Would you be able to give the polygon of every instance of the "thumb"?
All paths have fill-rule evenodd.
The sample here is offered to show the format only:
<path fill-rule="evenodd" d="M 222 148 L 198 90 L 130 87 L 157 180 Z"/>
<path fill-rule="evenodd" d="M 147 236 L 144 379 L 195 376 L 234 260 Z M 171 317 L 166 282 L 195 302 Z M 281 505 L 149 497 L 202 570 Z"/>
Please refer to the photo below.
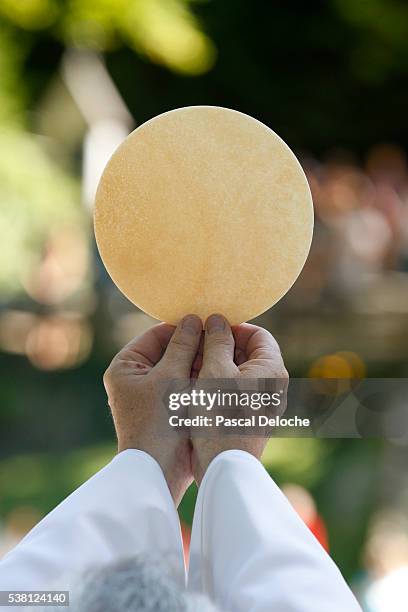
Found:
<path fill-rule="evenodd" d="M 200 378 L 220 378 L 234 376 L 238 371 L 238 367 L 233 363 L 235 343 L 231 328 L 227 320 L 222 315 L 214 314 L 207 319 L 205 326 L 205 332 L 202 367 L 200 373 Z"/>
<path fill-rule="evenodd" d="M 169 377 L 190 378 L 191 369 L 199 346 L 202 329 L 202 323 L 200 318 L 195 315 L 186 315 L 177 326 L 158 365 L 162 373 Z"/>

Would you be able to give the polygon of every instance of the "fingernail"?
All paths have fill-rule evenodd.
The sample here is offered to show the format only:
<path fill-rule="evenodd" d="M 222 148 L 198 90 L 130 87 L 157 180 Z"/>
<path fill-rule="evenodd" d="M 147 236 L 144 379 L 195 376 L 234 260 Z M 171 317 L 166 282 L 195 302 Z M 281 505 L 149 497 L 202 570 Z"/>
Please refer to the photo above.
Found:
<path fill-rule="evenodd" d="M 201 319 L 194 315 L 188 315 L 183 318 L 181 328 L 194 335 L 200 334 L 202 330 L 202 326 Z"/>
<path fill-rule="evenodd" d="M 207 319 L 206 324 L 206 329 L 209 335 L 210 334 L 220 332 L 225 330 L 225 320 L 223 316 L 217 314 L 213 314 Z"/>

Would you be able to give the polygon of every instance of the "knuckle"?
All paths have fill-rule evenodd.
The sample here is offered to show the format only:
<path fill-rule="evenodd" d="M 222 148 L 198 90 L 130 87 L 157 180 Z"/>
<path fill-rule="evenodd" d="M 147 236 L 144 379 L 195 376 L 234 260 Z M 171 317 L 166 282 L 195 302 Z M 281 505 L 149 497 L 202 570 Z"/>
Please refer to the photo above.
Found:
<path fill-rule="evenodd" d="M 208 345 L 207 345 L 210 350 L 212 349 L 223 348 L 229 348 L 231 347 L 233 342 L 231 338 L 231 337 L 221 333 L 222 334 L 214 334 L 208 342 Z"/>
<path fill-rule="evenodd" d="M 281 384 L 286 388 L 288 384 L 289 380 L 289 374 L 287 370 L 283 364 L 282 366 L 275 375 L 275 378 L 279 380 L 280 384 Z"/>
<path fill-rule="evenodd" d="M 115 374 L 116 366 L 116 357 L 115 357 L 110 364 L 106 370 L 103 375 L 103 383 L 106 389 L 111 388 L 116 378 Z"/>
<path fill-rule="evenodd" d="M 289 374 L 287 370 L 283 364 L 280 364 L 272 368 L 272 373 L 274 378 L 281 380 L 283 382 L 285 382 L 289 381 Z"/>
<path fill-rule="evenodd" d="M 187 337 L 177 336 L 172 339 L 171 344 L 174 347 L 181 349 L 181 350 L 185 350 L 190 348 L 190 346 L 186 338 Z"/>
<path fill-rule="evenodd" d="M 225 371 L 225 364 L 221 362 L 216 360 L 212 360 L 211 362 L 204 364 L 200 372 L 200 378 L 222 378 L 226 372 Z"/>
<path fill-rule="evenodd" d="M 103 383 L 105 387 L 109 387 L 111 383 L 112 377 L 112 373 L 110 367 L 104 372 L 103 377 Z"/>
<path fill-rule="evenodd" d="M 271 349 L 275 352 L 279 354 L 281 354 L 281 350 L 278 342 L 274 336 L 269 332 L 267 332 L 269 335 L 269 339 L 271 347 Z"/>
<path fill-rule="evenodd" d="M 170 351 L 174 351 L 180 354 L 184 354 L 189 355 L 191 354 L 192 350 L 195 346 L 190 338 L 182 336 L 177 336 L 173 338 L 169 346 Z"/>

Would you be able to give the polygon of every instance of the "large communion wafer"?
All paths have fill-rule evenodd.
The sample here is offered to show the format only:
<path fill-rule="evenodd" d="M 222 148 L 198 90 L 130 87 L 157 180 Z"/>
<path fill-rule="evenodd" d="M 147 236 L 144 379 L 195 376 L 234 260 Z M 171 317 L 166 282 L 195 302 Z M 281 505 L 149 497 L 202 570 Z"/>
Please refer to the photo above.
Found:
<path fill-rule="evenodd" d="M 219 107 L 198 106 L 179 109 L 158 116 L 142 125 L 128 136 L 116 151 L 105 168 L 97 191 L 95 214 L 95 234 L 102 259 L 115 284 L 138 307 L 155 318 L 176 324 L 186 313 L 196 313 L 203 319 L 215 312 L 224 314 L 234 325 L 259 315 L 278 301 L 294 283 L 304 264 L 310 247 L 313 227 L 313 210 L 310 192 L 305 176 L 294 154 L 276 134 L 262 123 L 242 113 Z"/>

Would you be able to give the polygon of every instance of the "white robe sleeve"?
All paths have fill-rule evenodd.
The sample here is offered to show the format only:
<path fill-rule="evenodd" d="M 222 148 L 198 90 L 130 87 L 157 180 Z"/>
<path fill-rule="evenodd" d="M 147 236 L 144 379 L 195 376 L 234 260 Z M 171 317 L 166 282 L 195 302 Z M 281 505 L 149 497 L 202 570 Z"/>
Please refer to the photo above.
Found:
<path fill-rule="evenodd" d="M 86 569 L 142 554 L 168 559 L 181 586 L 185 585 L 185 572 L 179 518 L 164 476 L 158 463 L 147 453 L 136 450 L 128 450 L 119 454 L 106 466 L 67 498 L 49 514 L 11 551 L 0 562 L 0 590 L 68 590 L 72 575 L 76 576 Z"/>
<path fill-rule="evenodd" d="M 236 450 L 223 452 L 214 459 L 207 470 L 199 490 L 193 524 L 190 554 L 189 589 L 207 593 L 224 612 L 361 612 L 360 607 L 345 582 L 337 567 L 293 509 L 285 497 L 258 460 L 246 452 Z"/>

